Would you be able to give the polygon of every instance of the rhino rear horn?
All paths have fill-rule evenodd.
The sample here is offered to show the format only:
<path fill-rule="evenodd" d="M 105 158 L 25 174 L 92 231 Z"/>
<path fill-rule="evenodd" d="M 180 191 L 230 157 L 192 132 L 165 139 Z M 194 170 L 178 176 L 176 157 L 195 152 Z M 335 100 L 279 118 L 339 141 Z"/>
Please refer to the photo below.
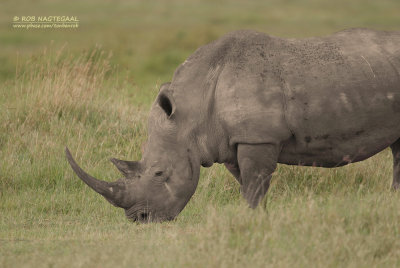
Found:
<path fill-rule="evenodd" d="M 79 178 L 95 191 L 105 197 L 109 202 L 115 206 L 119 207 L 123 207 L 127 206 L 123 202 L 125 190 L 125 185 L 119 181 L 113 182 L 108 182 L 99 180 L 86 173 L 76 162 L 72 156 L 68 148 L 66 146 L 65 150 L 67 159 L 70 165 Z"/>
<path fill-rule="evenodd" d="M 137 161 L 127 161 L 114 158 L 109 159 L 125 177 L 133 178 L 133 177 L 137 176 L 140 171 L 140 163 Z"/>

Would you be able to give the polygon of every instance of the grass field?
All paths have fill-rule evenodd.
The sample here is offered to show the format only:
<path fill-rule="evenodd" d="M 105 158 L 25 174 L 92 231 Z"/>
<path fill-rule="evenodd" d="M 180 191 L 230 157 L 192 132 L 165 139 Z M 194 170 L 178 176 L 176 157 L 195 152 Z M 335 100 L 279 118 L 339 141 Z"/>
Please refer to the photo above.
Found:
<path fill-rule="evenodd" d="M 0 267 L 311 267 L 400 267 L 400 194 L 391 192 L 392 158 L 388 149 L 363 162 L 336 169 L 309 168 L 280 165 L 275 173 L 268 196 L 257 210 L 250 210 L 240 195 L 239 186 L 222 165 L 202 170 L 197 192 L 179 217 L 173 222 L 142 225 L 126 221 L 123 211 L 112 206 L 82 183 L 73 173 L 64 156 L 64 148 L 67 144 L 79 163 L 94 176 L 108 180 L 116 179 L 119 175 L 108 160 L 110 156 L 125 159 L 140 159 L 142 142 L 146 139 L 146 120 L 149 108 L 162 82 L 169 81 L 175 68 L 198 47 L 231 30 L 246 28 L 255 29 L 276 35 L 298 37 L 327 34 L 347 27 L 368 27 L 391 30 L 400 29 L 400 3 L 395 0 L 320 1 L 314 0 L 288 1 L 199 1 L 93 1 L 22 1 L 18 4 L 7 0 L 0 5 Z M 24 15 L 72 15 L 80 18 L 80 28 L 73 30 L 18 30 L 11 27 L 12 17 Z"/>

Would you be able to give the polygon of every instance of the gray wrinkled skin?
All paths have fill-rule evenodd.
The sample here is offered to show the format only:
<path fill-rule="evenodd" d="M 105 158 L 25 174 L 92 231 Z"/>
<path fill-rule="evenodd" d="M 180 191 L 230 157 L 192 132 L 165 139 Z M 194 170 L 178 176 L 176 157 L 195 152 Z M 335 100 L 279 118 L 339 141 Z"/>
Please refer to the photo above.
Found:
<path fill-rule="evenodd" d="M 116 206 L 124 208 L 129 219 L 142 222 L 171 220 L 175 218 L 193 195 L 198 182 L 200 165 L 208 167 L 216 162 L 224 163 L 240 184 L 242 193 L 253 209 L 267 192 L 272 174 L 278 163 L 293 165 L 336 167 L 363 160 L 391 146 L 394 161 L 393 188 L 400 188 L 400 32 L 387 32 L 362 29 L 351 29 L 325 37 L 301 39 L 283 39 L 252 31 L 236 31 L 200 48 L 177 69 L 171 82 L 163 85 L 156 100 L 152 106 L 149 118 L 149 138 L 142 160 L 138 162 L 133 162 L 111 159 L 125 177 L 112 183 L 100 181 L 85 173 L 75 162 L 67 148 L 67 157 L 73 169 L 82 180 Z"/>

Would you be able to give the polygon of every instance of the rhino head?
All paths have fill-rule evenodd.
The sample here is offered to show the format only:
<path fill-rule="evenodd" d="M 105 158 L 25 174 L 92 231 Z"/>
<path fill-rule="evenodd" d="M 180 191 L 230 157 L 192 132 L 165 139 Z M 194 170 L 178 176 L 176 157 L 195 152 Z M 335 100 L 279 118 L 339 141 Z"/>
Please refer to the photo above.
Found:
<path fill-rule="evenodd" d="M 151 109 L 148 124 L 148 139 L 141 161 L 127 161 L 115 159 L 110 160 L 118 169 L 124 177 L 114 182 L 108 182 L 96 179 L 81 169 L 75 161 L 67 147 L 66 152 L 67 158 L 73 170 L 85 183 L 115 206 L 125 209 L 126 216 L 131 220 L 141 222 L 173 220 L 185 206 L 195 191 L 198 182 L 200 169 L 200 160 L 195 148 L 191 142 L 186 135 L 181 135 L 175 113 L 176 106 L 168 83 L 161 86 L 158 96 Z"/>

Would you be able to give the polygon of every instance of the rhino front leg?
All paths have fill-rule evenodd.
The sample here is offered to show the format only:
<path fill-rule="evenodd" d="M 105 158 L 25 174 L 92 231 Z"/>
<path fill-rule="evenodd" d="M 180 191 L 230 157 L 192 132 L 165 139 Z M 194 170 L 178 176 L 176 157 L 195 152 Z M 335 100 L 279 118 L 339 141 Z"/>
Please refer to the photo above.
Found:
<path fill-rule="evenodd" d="M 395 143 L 390 146 L 392 151 L 393 157 L 393 179 L 392 188 L 396 190 L 400 189 L 400 139 L 398 139 Z"/>
<path fill-rule="evenodd" d="M 251 208 L 255 208 L 265 195 L 267 192 L 269 187 L 272 174 L 276 168 L 279 150 L 278 151 L 279 146 L 272 144 L 260 144 L 256 145 L 244 144 L 239 144 L 237 154 L 241 180 L 242 181 L 241 188 L 242 194 L 249 204 Z"/>

